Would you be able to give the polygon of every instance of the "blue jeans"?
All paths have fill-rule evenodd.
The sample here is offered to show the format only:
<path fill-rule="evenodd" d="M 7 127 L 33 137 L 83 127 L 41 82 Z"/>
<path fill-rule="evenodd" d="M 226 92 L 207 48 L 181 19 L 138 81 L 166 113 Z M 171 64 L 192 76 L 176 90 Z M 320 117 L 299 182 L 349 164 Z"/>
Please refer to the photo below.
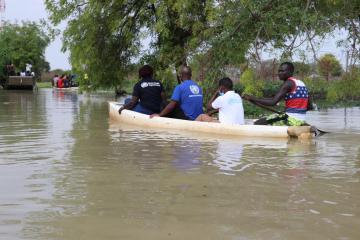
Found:
<path fill-rule="evenodd" d="M 146 108 L 145 108 L 138 102 L 134 108 L 132 109 L 131 110 L 136 112 L 148 115 L 150 115 L 154 113 L 157 113 L 155 112 L 150 110 Z M 126 100 L 125 98 L 124 104 L 126 104 L 130 102 L 131 100 L 131 98 L 127 98 Z"/>

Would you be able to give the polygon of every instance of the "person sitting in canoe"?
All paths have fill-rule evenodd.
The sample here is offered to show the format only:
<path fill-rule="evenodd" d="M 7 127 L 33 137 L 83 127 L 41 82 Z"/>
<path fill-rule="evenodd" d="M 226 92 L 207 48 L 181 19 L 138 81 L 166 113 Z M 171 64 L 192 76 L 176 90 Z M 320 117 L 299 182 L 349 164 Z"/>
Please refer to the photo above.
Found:
<path fill-rule="evenodd" d="M 164 117 L 168 117 L 189 120 L 195 120 L 199 115 L 203 113 L 202 105 L 203 103 L 203 96 L 201 87 L 192 80 L 191 79 L 192 75 L 191 68 L 187 66 L 182 66 L 180 72 L 180 79 L 181 83 L 174 89 L 171 99 L 170 103 L 158 114 L 153 114 L 149 117 L 152 118 L 157 116 Z"/>
<path fill-rule="evenodd" d="M 257 105 L 262 106 L 273 106 L 277 104 L 280 100 L 285 99 L 285 113 L 281 114 L 273 114 L 265 118 L 262 118 L 254 122 L 254 124 L 259 125 L 282 125 L 297 126 L 306 125 L 305 119 L 306 113 L 310 108 L 309 93 L 307 88 L 303 82 L 293 77 L 294 69 L 294 65 L 290 62 L 285 62 L 280 65 L 278 72 L 278 76 L 280 80 L 284 81 L 280 89 L 277 93 L 273 98 L 262 98 L 260 99 L 253 96 L 245 95 L 244 94 L 243 98 L 250 101 Z"/>
<path fill-rule="evenodd" d="M 197 117 L 195 121 L 212 122 L 217 122 L 231 124 L 244 124 L 244 111 L 243 107 L 242 100 L 239 94 L 235 93 L 233 90 L 233 83 L 231 79 L 226 77 L 219 80 L 219 87 L 207 105 L 208 112 L 212 110 L 219 110 L 219 121 L 213 118 L 207 114 L 202 114 Z"/>
<path fill-rule="evenodd" d="M 126 99 L 124 104 L 119 110 L 119 114 L 121 114 L 122 110 L 126 109 L 145 114 L 149 115 L 155 113 L 159 113 L 161 104 L 164 99 L 165 102 L 166 98 L 162 83 L 159 81 L 153 79 L 153 68 L 148 65 L 143 65 L 139 70 L 139 76 L 141 79 L 134 85 L 133 89 L 132 98 Z"/>

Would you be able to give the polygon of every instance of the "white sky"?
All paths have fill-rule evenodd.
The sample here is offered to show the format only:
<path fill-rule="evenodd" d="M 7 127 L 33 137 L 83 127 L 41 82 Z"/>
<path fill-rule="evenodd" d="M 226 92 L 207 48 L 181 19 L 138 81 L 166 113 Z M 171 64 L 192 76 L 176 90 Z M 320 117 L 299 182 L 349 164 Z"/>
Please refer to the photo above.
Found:
<path fill-rule="evenodd" d="M 47 19 L 48 14 L 47 14 L 43 0 L 6 0 L 6 5 L 5 20 L 12 22 L 18 22 L 26 20 L 37 21 L 41 19 Z M 61 52 L 61 48 L 62 44 L 61 39 L 61 35 L 59 35 L 57 39 L 49 45 L 49 46 L 46 50 L 46 59 L 50 64 L 51 69 L 55 69 L 59 68 L 64 69 L 70 69 L 71 67 L 68 60 L 69 53 L 65 53 Z M 342 37 L 340 32 L 336 33 L 337 36 L 329 37 L 321 46 L 318 52 L 318 57 L 326 53 L 332 53 L 340 60 L 343 65 L 345 65 L 345 54 L 343 50 L 336 47 L 336 41 Z M 56 27 L 62 30 L 66 27 L 64 23 L 63 25 Z M 313 54 L 309 52 L 310 56 Z"/>
<path fill-rule="evenodd" d="M 37 22 L 41 19 L 47 19 L 48 14 L 47 14 L 43 0 L 5 0 L 6 6 L 5 14 L 4 16 L 6 21 L 9 21 L 13 23 L 17 21 L 19 22 L 28 20 Z M 61 48 L 62 44 L 61 39 L 61 35 L 59 35 L 58 38 L 49 45 L 45 53 L 46 59 L 50 64 L 51 69 L 55 69 L 60 68 L 65 70 L 71 68 L 68 59 L 69 54 L 61 52 Z M 62 25 L 57 28 L 63 29 L 66 27 Z"/>

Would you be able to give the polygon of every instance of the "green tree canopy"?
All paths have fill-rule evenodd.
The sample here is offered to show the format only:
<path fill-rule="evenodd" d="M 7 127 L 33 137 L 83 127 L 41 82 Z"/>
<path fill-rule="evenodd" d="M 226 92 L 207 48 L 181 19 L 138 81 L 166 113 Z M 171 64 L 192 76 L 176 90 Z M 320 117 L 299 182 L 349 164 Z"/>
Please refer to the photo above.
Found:
<path fill-rule="evenodd" d="M 320 58 L 318 64 L 318 70 L 321 75 L 324 76 L 327 81 L 329 80 L 330 76 L 340 76 L 342 71 L 342 68 L 340 63 L 333 54 L 326 54 Z"/>
<path fill-rule="evenodd" d="M 123 80 L 127 78 L 132 62 L 148 63 L 158 69 L 175 71 L 180 64 L 191 64 L 195 58 L 206 72 L 204 79 L 211 81 L 218 77 L 223 71 L 227 65 L 238 65 L 250 57 L 257 58 L 262 48 L 269 47 L 283 51 L 283 59 L 291 59 L 294 49 L 299 46 L 298 42 L 311 41 L 316 37 L 321 37 L 339 27 L 351 26 L 350 21 L 358 18 L 359 0 L 353 1 L 347 5 L 338 0 L 308 1 L 252 0 L 226 1 L 204 0 L 127 0 L 70 0 L 66 1 L 58 0 L 45 0 L 46 6 L 50 13 L 52 22 L 57 24 L 64 20 L 68 20 L 68 26 L 64 34 L 64 50 L 70 50 L 72 67 L 82 75 L 87 74 L 92 86 L 114 86 L 121 85 Z M 140 46 L 143 39 L 150 41 L 150 48 L 146 51 Z"/>
<path fill-rule="evenodd" d="M 6 23 L 0 32 L 0 62 L 1 66 L 5 66 L 7 64 L 14 64 L 17 71 L 25 71 L 26 64 L 29 63 L 33 65 L 32 69 L 38 77 L 43 70 L 49 70 L 49 63 L 45 59 L 45 50 L 50 42 L 50 39 L 40 25 L 33 22 L 23 22 L 21 25 Z M 4 70 L 0 74 L 5 75 Z"/>

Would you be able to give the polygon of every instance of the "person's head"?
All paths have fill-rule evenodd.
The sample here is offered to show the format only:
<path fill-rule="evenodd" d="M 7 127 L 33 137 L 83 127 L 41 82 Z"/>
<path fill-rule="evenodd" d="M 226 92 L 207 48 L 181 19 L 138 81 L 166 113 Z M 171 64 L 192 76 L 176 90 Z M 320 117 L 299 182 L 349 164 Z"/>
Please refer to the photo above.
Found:
<path fill-rule="evenodd" d="M 231 91 L 233 88 L 233 83 L 231 79 L 227 77 L 220 79 L 219 82 L 219 88 L 220 92 L 225 93 L 228 91 Z"/>
<path fill-rule="evenodd" d="M 190 80 L 192 76 L 192 72 L 190 67 L 188 66 L 182 66 L 180 69 L 180 78 L 182 81 L 186 80 Z"/>
<path fill-rule="evenodd" d="M 139 77 L 142 78 L 151 78 L 153 75 L 153 68 L 149 65 L 146 65 L 142 66 L 139 70 Z"/>
<path fill-rule="evenodd" d="M 278 70 L 278 76 L 280 80 L 286 81 L 288 78 L 293 76 L 294 70 L 294 65 L 290 62 L 283 62 L 280 66 Z"/>
<path fill-rule="evenodd" d="M 58 75 L 56 73 L 54 77 L 58 77 Z"/>

